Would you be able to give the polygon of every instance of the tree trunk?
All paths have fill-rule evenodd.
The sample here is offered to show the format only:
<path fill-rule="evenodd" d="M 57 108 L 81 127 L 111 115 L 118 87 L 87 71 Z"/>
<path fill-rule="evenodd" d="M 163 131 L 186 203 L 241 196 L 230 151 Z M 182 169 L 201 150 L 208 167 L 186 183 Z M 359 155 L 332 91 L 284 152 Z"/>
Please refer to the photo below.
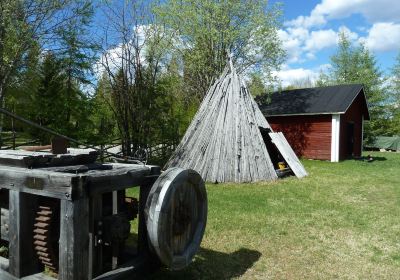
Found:
<path fill-rule="evenodd" d="M 5 107 L 5 99 L 3 95 L 4 93 L 4 86 L 1 82 L 0 85 L 0 105 L 2 109 Z M 3 145 L 2 133 L 3 131 L 4 113 L 3 115 L 1 112 L 0 117 L 0 150 Z"/>

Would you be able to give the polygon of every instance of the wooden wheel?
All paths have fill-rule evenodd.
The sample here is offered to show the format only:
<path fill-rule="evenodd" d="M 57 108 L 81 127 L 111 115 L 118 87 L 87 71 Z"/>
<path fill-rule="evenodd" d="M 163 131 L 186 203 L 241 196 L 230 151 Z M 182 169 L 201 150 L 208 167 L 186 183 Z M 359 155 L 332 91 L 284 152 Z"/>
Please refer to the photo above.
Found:
<path fill-rule="evenodd" d="M 154 184 L 147 199 L 145 211 L 146 215 L 146 224 L 151 245 L 161 262 L 172 270 L 177 270 L 185 268 L 189 264 L 199 248 L 205 230 L 207 215 L 207 196 L 203 179 L 196 171 L 179 168 L 171 168 L 164 172 L 160 176 Z"/>

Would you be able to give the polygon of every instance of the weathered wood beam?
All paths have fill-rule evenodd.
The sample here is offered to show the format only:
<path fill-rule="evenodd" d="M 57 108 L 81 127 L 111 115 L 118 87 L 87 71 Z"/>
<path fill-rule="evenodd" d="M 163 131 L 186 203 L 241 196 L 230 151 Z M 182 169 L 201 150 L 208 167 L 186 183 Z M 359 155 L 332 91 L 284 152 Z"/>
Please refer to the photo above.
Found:
<path fill-rule="evenodd" d="M 140 168 L 134 169 L 130 168 L 123 168 L 119 170 L 115 170 L 112 172 L 104 172 L 97 174 L 96 173 L 88 174 L 86 180 L 89 193 L 91 195 L 103 193 L 125 189 L 127 187 L 133 186 L 137 186 L 141 185 L 144 181 L 146 176 L 150 174 L 150 168 Z"/>
<path fill-rule="evenodd" d="M 59 259 L 59 280 L 83 280 L 88 279 L 89 263 L 89 256 L 88 252 L 89 248 L 89 199 L 85 197 L 74 201 L 62 200 L 60 210 L 60 222 Z"/>
<path fill-rule="evenodd" d="M 47 172 L 35 169 L 29 170 L 21 168 L 4 166 L 0 166 L 0 186 L 3 188 L 32 194 L 39 195 L 61 199 L 71 200 L 73 190 L 77 181 L 72 179 L 77 175 L 69 174 L 65 174 L 53 172 Z"/>
<path fill-rule="evenodd" d="M 9 271 L 11 275 L 19 278 L 39 272 L 38 260 L 34 248 L 34 242 L 32 233 L 34 222 L 34 218 L 37 208 L 37 196 L 35 196 L 14 190 L 10 190 L 9 195 L 9 207 L 10 217 L 12 217 L 9 222 L 10 223 L 9 228 Z"/>

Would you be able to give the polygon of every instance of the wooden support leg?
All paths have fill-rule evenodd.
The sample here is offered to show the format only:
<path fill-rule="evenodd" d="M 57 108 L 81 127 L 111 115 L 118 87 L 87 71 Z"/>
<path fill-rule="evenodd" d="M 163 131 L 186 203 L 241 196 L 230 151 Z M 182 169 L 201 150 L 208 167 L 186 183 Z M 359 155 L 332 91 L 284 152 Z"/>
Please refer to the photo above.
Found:
<path fill-rule="evenodd" d="M 151 184 L 147 185 L 140 186 L 139 201 L 139 210 L 138 231 L 138 251 L 139 255 L 148 253 L 148 242 L 147 231 L 144 212 L 146 202 L 150 191 L 152 186 Z"/>
<path fill-rule="evenodd" d="M 83 280 L 88 279 L 88 270 L 89 231 L 89 201 L 86 197 L 81 199 L 73 201 L 62 200 L 60 210 L 60 236 L 59 249 L 60 253 L 59 264 L 59 280 Z"/>
<path fill-rule="evenodd" d="M 112 268 L 113 270 L 117 268 L 118 264 L 119 250 L 119 244 L 112 244 Z M 118 214 L 118 191 L 113 191 L 112 194 L 112 213 L 113 215 Z"/>
<path fill-rule="evenodd" d="M 37 209 L 37 196 L 31 195 L 13 190 L 9 190 L 9 215 L 10 213 L 9 226 L 9 273 L 18 278 L 19 278 L 40 272 L 39 271 L 38 259 L 34 250 L 33 232 L 34 216 Z"/>
<path fill-rule="evenodd" d="M 101 222 L 102 216 L 102 194 L 96 195 L 92 197 L 90 205 L 90 223 L 89 227 L 90 231 L 89 237 L 90 235 L 89 262 L 89 274 L 88 279 L 92 279 L 99 275 L 103 272 L 103 247 L 102 240 L 96 239 L 99 238 L 97 230 L 99 226 L 98 223 Z"/>

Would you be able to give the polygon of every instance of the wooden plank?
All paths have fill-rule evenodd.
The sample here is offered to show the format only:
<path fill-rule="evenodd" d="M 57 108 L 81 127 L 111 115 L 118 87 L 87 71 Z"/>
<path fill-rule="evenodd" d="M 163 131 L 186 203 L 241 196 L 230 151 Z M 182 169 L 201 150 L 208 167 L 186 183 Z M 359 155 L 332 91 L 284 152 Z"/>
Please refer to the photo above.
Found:
<path fill-rule="evenodd" d="M 111 263 L 112 267 L 113 270 L 117 268 L 119 259 L 119 243 L 117 242 L 111 242 L 112 252 L 112 259 Z M 112 214 L 114 215 L 118 214 L 118 193 L 117 191 L 113 191 L 112 194 Z"/>
<path fill-rule="evenodd" d="M 148 254 L 148 237 L 145 218 L 145 213 L 144 213 L 146 202 L 150 192 L 152 185 L 146 184 L 148 185 L 144 185 L 140 186 L 139 199 L 138 232 L 138 254 L 140 255 L 144 255 Z"/>
<path fill-rule="evenodd" d="M 1 235 L 1 239 L 4 240 L 9 241 L 9 210 L 4 208 L 1 208 L 0 211 L 0 219 Z"/>
<path fill-rule="evenodd" d="M 199 109 L 176 150 L 164 168 L 180 167 L 197 170 L 207 182 L 243 182 L 276 180 L 277 176 L 258 127 L 271 128 L 249 92 L 243 80 L 233 68 L 226 68 L 220 77 L 209 89 Z"/>
<path fill-rule="evenodd" d="M 49 172 L 34 169 L 30 170 L 29 169 L 5 166 L 0 166 L 0 184 L 2 188 L 19 191 L 32 194 L 46 196 L 61 199 L 72 199 L 72 193 L 75 186 L 75 180 L 72 179 L 77 176 L 73 174 Z"/>
<path fill-rule="evenodd" d="M 14 276 L 19 278 L 39 272 L 38 260 L 34 250 L 32 229 L 33 231 L 34 217 L 37 206 L 37 196 L 31 195 L 10 189 L 9 196 L 9 212 L 10 216 L 9 235 L 10 240 L 9 245 L 9 272 Z"/>
<path fill-rule="evenodd" d="M 49 152 L 38 152 L 15 150 L 0 150 L 0 164 L 3 165 L 23 167 L 30 168 L 34 168 L 50 166 L 75 165 L 73 164 L 87 164 L 94 163 L 98 156 L 98 152 L 90 151 L 78 153 L 74 152 L 70 154 L 58 154 L 56 155 Z"/>
<path fill-rule="evenodd" d="M 92 279 L 102 273 L 103 273 L 103 246 L 99 242 L 96 237 L 97 233 L 97 223 L 101 220 L 103 212 L 102 205 L 102 195 L 94 195 L 90 200 L 90 219 L 89 229 L 90 227 L 89 236 L 89 264 L 88 279 Z"/>
<path fill-rule="evenodd" d="M 13 276 L 6 271 L 0 269 L 0 279 L 3 280 L 55 280 L 55 278 L 48 276 L 43 273 L 39 273 L 21 278 L 17 278 Z"/>
<path fill-rule="evenodd" d="M 59 172 L 76 174 L 80 173 L 84 173 L 91 170 L 109 170 L 113 169 L 113 166 L 109 164 L 91 163 L 89 164 L 78 165 L 60 166 L 52 167 L 40 168 L 40 170 L 45 171 Z"/>
<path fill-rule="evenodd" d="M 149 260 L 149 259 L 148 255 L 139 255 L 137 258 L 122 265 L 116 269 L 103 274 L 93 279 L 96 280 L 118 280 L 135 279 L 134 277 L 137 272 L 145 267 Z"/>
<path fill-rule="evenodd" d="M 146 178 L 151 172 L 150 168 L 146 166 L 136 165 L 129 165 L 123 167 L 117 168 L 113 168 L 113 170 L 102 171 L 98 171 L 94 170 L 86 173 L 86 181 L 88 185 L 88 190 L 90 195 L 125 189 L 127 187 L 137 186 L 142 184 Z"/>
<path fill-rule="evenodd" d="M 61 217 L 59 249 L 60 254 L 59 263 L 59 280 L 81 280 L 88 279 L 89 263 L 88 264 L 89 256 L 88 252 L 89 248 L 89 198 L 82 198 L 74 201 L 62 200 L 61 203 L 60 212 Z"/>
<path fill-rule="evenodd" d="M 7 272 L 1 269 L 0 270 L 0 279 L 3 280 L 16 280 L 18 279 Z"/>
<path fill-rule="evenodd" d="M 282 155 L 289 166 L 297 177 L 300 178 L 304 177 L 308 175 L 304 167 L 292 149 L 284 136 L 282 132 L 276 133 L 271 132 L 269 134 L 271 138 L 273 143 L 275 144 L 279 151 Z"/>
<path fill-rule="evenodd" d="M 9 260 L 7 258 L 1 257 L 0 258 L 0 269 L 8 271 L 9 267 Z"/>
<path fill-rule="evenodd" d="M 21 280 L 55 280 L 55 278 L 49 276 L 43 273 L 40 273 L 33 275 L 22 278 Z"/>

